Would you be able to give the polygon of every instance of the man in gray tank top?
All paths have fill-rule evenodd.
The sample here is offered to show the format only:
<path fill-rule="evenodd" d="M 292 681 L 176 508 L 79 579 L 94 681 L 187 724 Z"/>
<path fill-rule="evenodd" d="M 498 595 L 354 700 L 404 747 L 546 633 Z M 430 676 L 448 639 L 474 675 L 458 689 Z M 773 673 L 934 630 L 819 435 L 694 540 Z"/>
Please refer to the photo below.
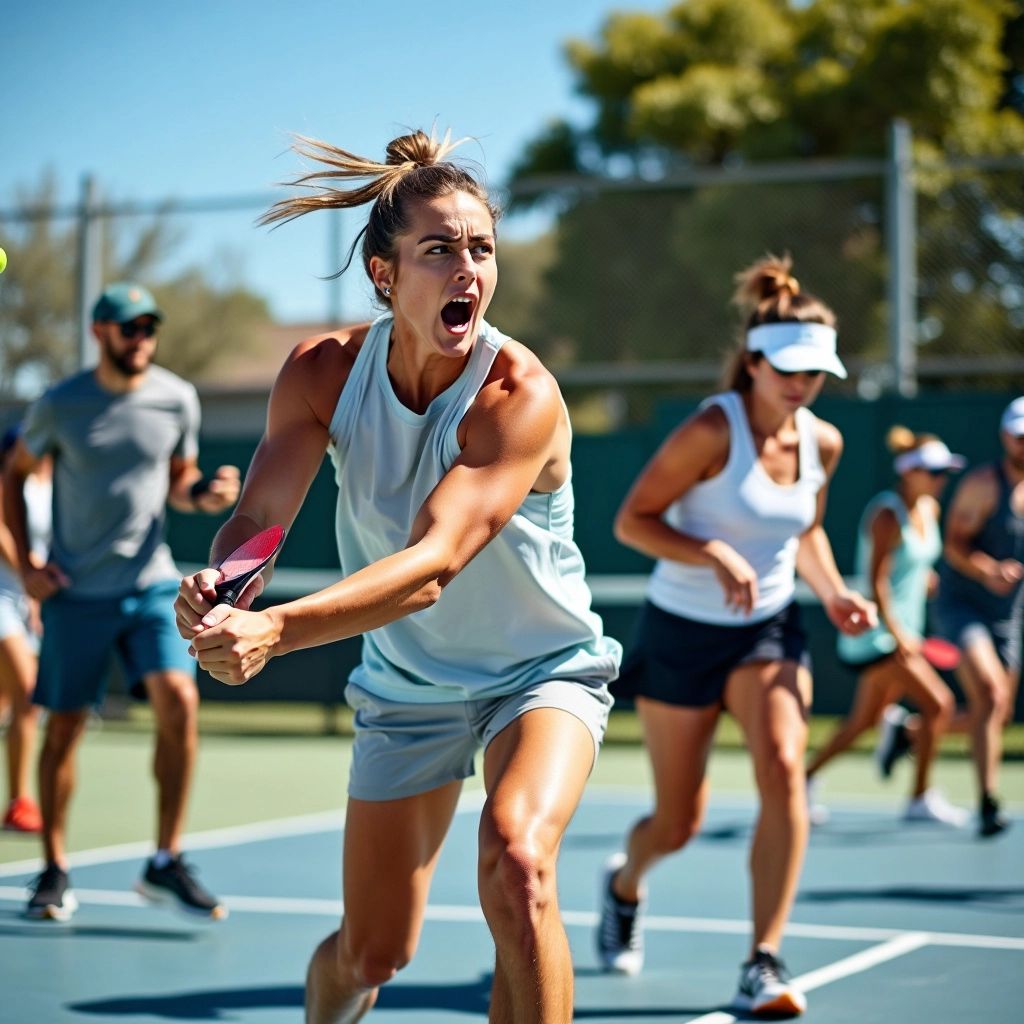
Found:
<path fill-rule="evenodd" d="M 24 431 L 5 474 L 4 511 L 15 539 L 26 592 L 42 602 L 44 633 L 34 702 L 50 710 L 39 769 L 45 867 L 33 886 L 26 916 L 67 921 L 77 906 L 67 871 L 65 831 L 76 752 L 90 709 L 102 701 L 111 658 L 116 652 L 133 693 L 149 696 L 157 723 L 155 772 L 159 795 L 157 849 L 135 888 L 151 900 L 171 900 L 192 913 L 218 920 L 227 915 L 220 902 L 202 887 L 180 853 L 180 841 L 197 743 L 197 695 L 193 662 L 176 630 L 173 607 L 179 575 L 163 535 L 167 503 L 179 510 L 218 513 L 233 505 L 239 493 L 238 467 L 224 466 L 206 480 L 198 468 L 199 401 L 194 386 L 152 363 L 162 314 L 150 292 L 133 283 L 108 286 L 94 306 L 92 331 L 99 348 L 99 364 L 53 386 L 29 408 Z M 28 550 L 23 483 L 37 461 L 49 454 L 54 462 L 52 547 L 45 563 Z"/>

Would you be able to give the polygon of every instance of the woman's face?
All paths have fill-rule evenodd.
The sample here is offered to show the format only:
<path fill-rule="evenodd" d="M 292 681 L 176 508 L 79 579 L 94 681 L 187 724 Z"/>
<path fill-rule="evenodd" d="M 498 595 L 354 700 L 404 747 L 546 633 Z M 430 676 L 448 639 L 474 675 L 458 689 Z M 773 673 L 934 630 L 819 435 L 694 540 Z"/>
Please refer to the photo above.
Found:
<path fill-rule="evenodd" d="M 457 192 L 444 197 L 420 202 L 410 210 L 408 230 L 399 237 L 395 261 L 371 258 L 371 273 L 378 288 L 390 287 L 392 307 L 400 337 L 410 334 L 438 355 L 464 357 L 472 347 L 497 283 L 496 246 L 493 220 L 487 206 L 466 192 Z"/>
<path fill-rule="evenodd" d="M 824 384 L 825 371 L 812 371 L 786 372 L 775 369 L 766 358 L 748 360 L 747 368 L 753 382 L 754 397 L 765 402 L 772 407 L 791 413 L 798 408 L 808 406 L 813 403 L 820 393 Z"/>

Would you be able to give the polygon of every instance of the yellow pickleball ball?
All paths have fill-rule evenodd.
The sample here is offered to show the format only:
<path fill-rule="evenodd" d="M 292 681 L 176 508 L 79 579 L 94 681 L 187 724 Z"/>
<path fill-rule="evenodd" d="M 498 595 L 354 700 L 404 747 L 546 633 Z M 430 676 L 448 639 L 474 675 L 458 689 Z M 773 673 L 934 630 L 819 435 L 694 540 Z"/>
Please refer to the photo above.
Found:
<path fill-rule="evenodd" d="M 0 274 L 6 269 L 7 263 L 7 255 L 4 249 L 0 247 Z"/>

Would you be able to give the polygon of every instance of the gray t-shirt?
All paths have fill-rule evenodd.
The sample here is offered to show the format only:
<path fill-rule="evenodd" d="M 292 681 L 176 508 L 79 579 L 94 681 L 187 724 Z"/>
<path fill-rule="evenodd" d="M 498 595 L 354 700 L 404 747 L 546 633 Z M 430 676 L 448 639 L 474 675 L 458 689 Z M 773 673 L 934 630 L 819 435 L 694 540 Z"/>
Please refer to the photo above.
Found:
<path fill-rule="evenodd" d="M 52 559 L 72 581 L 67 593 L 79 597 L 106 597 L 123 595 L 179 575 L 164 537 L 170 457 L 194 458 L 197 454 L 200 407 L 195 387 L 161 367 L 151 366 L 138 389 L 122 394 L 106 392 L 89 369 L 52 387 L 29 408 L 22 440 L 35 457 L 50 453 L 54 456 Z"/>

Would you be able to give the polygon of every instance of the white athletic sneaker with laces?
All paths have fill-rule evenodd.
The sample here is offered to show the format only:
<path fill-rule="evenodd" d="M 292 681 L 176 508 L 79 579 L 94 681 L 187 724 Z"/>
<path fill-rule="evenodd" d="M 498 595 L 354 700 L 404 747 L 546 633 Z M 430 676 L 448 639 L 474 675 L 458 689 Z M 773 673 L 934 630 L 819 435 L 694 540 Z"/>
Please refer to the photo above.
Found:
<path fill-rule="evenodd" d="M 755 1016 L 776 1017 L 800 1015 L 806 1010 L 807 1000 L 803 993 L 790 982 L 788 973 L 782 960 L 768 948 L 759 948 L 753 959 L 742 965 L 739 987 L 731 1008 Z"/>
<path fill-rule="evenodd" d="M 812 826 L 822 826 L 830 820 L 830 810 L 820 799 L 820 781 L 816 778 L 806 778 L 806 798 L 808 810 L 809 821 Z"/>
<path fill-rule="evenodd" d="M 965 827 L 970 819 L 969 812 L 950 803 L 939 790 L 931 788 L 919 797 L 912 799 L 908 804 L 904 813 L 904 820 L 910 822 L 935 822 L 958 828 Z"/>
<path fill-rule="evenodd" d="M 625 853 L 616 853 L 606 863 L 600 879 L 599 908 L 599 920 L 596 937 L 597 952 L 604 970 L 629 975 L 636 975 L 642 970 L 644 956 L 642 926 L 643 901 L 633 904 L 619 899 L 612 890 L 612 879 L 627 860 Z"/>

